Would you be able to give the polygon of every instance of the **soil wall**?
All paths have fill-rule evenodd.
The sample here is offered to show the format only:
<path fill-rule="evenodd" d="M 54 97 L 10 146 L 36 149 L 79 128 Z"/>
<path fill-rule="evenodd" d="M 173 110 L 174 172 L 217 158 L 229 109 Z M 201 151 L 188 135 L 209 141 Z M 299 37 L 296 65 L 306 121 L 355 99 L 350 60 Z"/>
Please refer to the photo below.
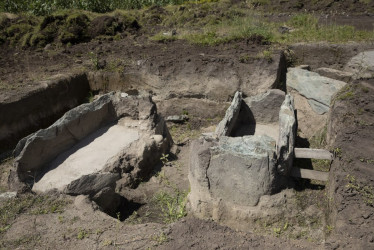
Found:
<path fill-rule="evenodd" d="M 19 139 L 41 128 L 47 127 L 69 110 L 84 102 L 88 96 L 90 90 L 88 81 L 85 74 L 79 74 L 71 76 L 59 76 L 47 81 L 41 82 L 42 87 L 30 92 L 22 97 L 0 103 L 0 152 L 8 150 L 15 146 Z"/>

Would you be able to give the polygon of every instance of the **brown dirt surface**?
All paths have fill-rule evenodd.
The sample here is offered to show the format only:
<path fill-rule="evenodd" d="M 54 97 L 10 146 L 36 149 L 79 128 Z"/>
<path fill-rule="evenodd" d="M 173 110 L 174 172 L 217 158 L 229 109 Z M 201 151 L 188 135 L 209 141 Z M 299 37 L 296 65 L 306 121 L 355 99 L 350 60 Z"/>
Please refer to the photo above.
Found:
<path fill-rule="evenodd" d="M 275 12 L 296 12 L 303 11 L 307 12 L 328 13 L 337 13 L 341 14 L 354 13 L 365 13 L 369 15 L 373 14 L 374 8 L 374 2 L 370 0 L 342 0 L 338 1 L 330 0 L 307 1 L 299 0 L 268 1 L 254 0 L 253 5 L 257 8 L 269 11 L 269 9 Z"/>
<path fill-rule="evenodd" d="M 236 231 L 209 220 L 202 220 L 189 216 L 172 222 L 167 216 L 166 209 L 157 199 L 162 191 L 174 197 L 188 193 L 189 142 L 203 132 L 213 132 L 228 106 L 227 100 L 209 100 L 204 96 L 176 96 L 169 92 L 168 85 L 161 89 L 167 98 L 154 96 L 160 112 L 163 116 L 188 113 L 190 120 L 184 124 L 167 124 L 179 148 L 174 154 L 170 154 L 164 165 L 157 168 L 149 179 L 141 183 L 137 188 L 119 190 L 127 199 L 126 208 L 114 218 L 100 212 L 98 207 L 81 197 L 71 197 L 53 193 L 40 196 L 33 194 L 20 194 L 13 200 L 0 200 L 0 248 L 9 249 L 51 248 L 66 249 L 275 249 L 374 249 L 374 211 L 373 207 L 374 193 L 374 149 L 373 145 L 374 107 L 374 84 L 372 80 L 352 82 L 336 99 L 329 120 L 331 124 L 329 145 L 338 156 L 331 167 L 330 181 L 327 187 L 314 182 L 301 181 L 296 184 L 298 202 L 302 203 L 298 213 L 308 207 L 316 207 L 311 213 L 328 213 L 324 225 L 325 239 L 316 241 L 301 231 L 300 236 L 292 238 L 274 233 L 274 228 L 270 228 L 270 233 L 252 233 Z M 170 14 L 166 8 L 154 7 L 145 11 L 143 22 L 111 16 L 94 17 L 88 29 L 92 37 L 84 36 L 79 42 L 72 40 L 63 45 L 53 42 L 41 47 L 16 48 L 5 44 L 0 45 L 0 102 L 9 102 L 20 98 L 40 87 L 40 81 L 56 75 L 78 72 L 121 73 L 133 75 L 145 70 L 167 82 L 173 82 L 175 74 L 188 71 L 187 77 L 208 72 L 238 77 L 239 81 L 250 72 L 269 67 L 269 63 L 257 55 L 264 51 L 271 51 L 275 59 L 286 46 L 263 44 L 250 40 L 239 40 L 214 46 L 193 45 L 184 40 L 154 41 L 147 39 L 162 30 L 175 28 L 172 23 L 162 28 L 164 17 Z M 263 11 L 269 20 L 282 22 L 289 19 L 289 13 L 316 12 L 320 22 L 352 25 L 361 30 L 373 30 L 373 17 L 374 1 L 349 0 L 345 1 L 302 1 L 298 0 L 276 1 L 257 0 L 245 7 Z M 324 67 L 343 69 L 348 59 L 362 51 L 374 48 L 372 43 L 352 43 L 347 44 L 309 43 L 294 44 L 286 47 L 291 51 L 290 65 L 308 64 L 313 69 Z M 7 182 L 13 159 L 8 158 L 0 162 L 0 192 L 8 191 Z M 188 22 L 196 22 L 209 15 L 219 14 L 201 9 Z M 301 143 L 311 144 L 310 140 L 315 130 L 302 133 Z M 330 206 L 319 206 L 326 198 Z M 72 33 L 87 35 L 78 30 L 71 29 Z M 9 20 L 0 24 L 0 28 L 7 27 Z M 7 14 L 12 21 L 18 16 Z M 179 11 L 183 12 L 185 7 L 180 7 Z M 303 118 L 307 124 L 307 114 Z"/>
<path fill-rule="evenodd" d="M 337 95 L 330 117 L 330 138 L 332 145 L 338 157 L 332 166 L 331 173 L 331 181 L 329 193 L 330 197 L 333 197 L 331 209 L 331 220 L 336 222 L 333 229 L 329 244 L 332 248 L 339 248 L 372 249 L 374 246 L 374 222 L 373 218 L 374 214 L 374 158 L 374 149 L 373 145 L 374 137 L 373 131 L 374 123 L 374 80 L 367 80 L 365 81 L 358 81 L 348 86 Z"/>

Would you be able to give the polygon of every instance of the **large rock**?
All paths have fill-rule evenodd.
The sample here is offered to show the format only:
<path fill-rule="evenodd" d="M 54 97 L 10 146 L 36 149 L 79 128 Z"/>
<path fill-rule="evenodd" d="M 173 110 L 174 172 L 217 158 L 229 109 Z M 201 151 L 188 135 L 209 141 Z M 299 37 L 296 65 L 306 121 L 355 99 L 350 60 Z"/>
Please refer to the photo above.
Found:
<path fill-rule="evenodd" d="M 72 195 L 80 195 L 80 194 L 92 196 L 100 191 L 105 188 L 115 188 L 115 182 L 120 179 L 120 175 L 117 173 L 94 173 L 96 174 L 85 175 L 78 179 L 73 181 L 66 186 L 64 190 L 64 193 Z"/>
<path fill-rule="evenodd" d="M 219 141 L 207 141 L 202 138 L 191 143 L 191 153 L 189 179 L 191 184 L 191 196 L 203 200 L 209 199 L 218 200 L 222 199 L 226 202 L 234 205 L 247 206 L 255 206 L 258 202 L 261 196 L 272 193 L 276 188 L 275 180 L 276 170 L 275 140 L 267 136 L 256 136 L 230 137 L 222 136 Z"/>
<path fill-rule="evenodd" d="M 315 112 L 319 114 L 323 114 L 329 111 L 330 104 L 332 96 L 347 84 L 344 82 L 321 76 L 317 73 L 301 69 L 295 68 L 289 68 L 287 75 L 287 86 L 292 88 L 296 90 L 307 99 L 309 104 Z"/>
<path fill-rule="evenodd" d="M 14 151 L 15 157 L 15 168 L 12 172 L 9 181 L 13 189 L 22 188 L 23 182 L 32 185 L 35 192 L 43 192 L 54 189 L 73 195 L 86 194 L 93 196 L 98 193 L 101 189 L 109 187 L 114 190 L 117 180 L 122 177 L 127 178 L 130 173 L 134 182 L 139 181 L 152 171 L 154 165 L 160 161 L 160 157 L 169 150 L 172 140 L 163 119 L 157 115 L 155 104 L 149 96 L 130 96 L 119 93 L 108 93 L 92 103 L 82 105 L 70 111 L 48 128 L 37 132 L 21 140 Z"/>
<path fill-rule="evenodd" d="M 368 51 L 362 52 L 350 59 L 350 61 L 346 64 L 345 69 L 347 71 L 353 73 L 355 79 L 369 79 L 374 78 L 374 50 L 370 51 Z"/>
<path fill-rule="evenodd" d="M 223 136 L 229 136 L 233 129 L 240 112 L 242 101 L 242 96 L 241 92 L 237 91 L 234 97 L 230 106 L 227 110 L 224 119 L 220 122 L 215 131 L 215 135 L 218 137 Z"/>
<path fill-rule="evenodd" d="M 254 96 L 245 98 L 244 101 L 248 106 L 254 118 L 256 123 L 271 123 L 278 122 L 279 112 L 281 106 L 283 102 L 285 97 L 285 93 L 281 90 L 277 89 L 271 89 L 264 93 L 265 94 L 261 94 Z"/>
<path fill-rule="evenodd" d="M 294 151 L 297 127 L 296 126 L 296 121 L 294 105 L 294 100 L 291 95 L 287 94 L 285 99 L 281 107 L 279 114 L 279 138 L 277 144 L 277 154 L 278 168 L 278 172 L 284 175 L 289 175 L 293 165 Z"/>
<path fill-rule="evenodd" d="M 21 182 L 29 178 L 38 175 L 42 167 L 47 163 L 53 160 L 57 155 L 71 147 L 88 135 L 102 126 L 114 121 L 116 117 L 112 107 L 111 98 L 112 94 L 108 94 L 91 103 L 81 105 L 69 111 L 52 125 L 46 129 L 42 129 L 20 140 L 14 151 L 15 162 L 17 174 Z"/>
<path fill-rule="evenodd" d="M 257 205 L 260 197 L 267 194 L 271 194 L 274 187 L 274 180 L 276 173 L 275 141 L 271 138 L 267 136 L 246 136 L 242 137 L 221 137 L 217 146 L 211 148 L 211 157 L 209 167 L 207 171 L 207 177 L 209 181 L 211 194 L 214 199 L 222 199 L 236 205 L 253 206 Z"/>
<path fill-rule="evenodd" d="M 190 167 L 188 176 L 190 183 L 191 191 L 188 196 L 188 211 L 200 218 L 208 218 L 237 229 L 246 230 L 252 230 L 256 220 L 269 215 L 269 209 L 263 210 L 264 207 L 285 206 L 277 203 L 277 198 L 268 197 L 281 189 L 286 179 L 278 174 L 276 167 L 275 140 L 267 136 L 256 136 L 230 137 L 222 136 L 219 141 L 212 138 L 208 139 L 201 138 L 192 142 L 190 150 Z"/>

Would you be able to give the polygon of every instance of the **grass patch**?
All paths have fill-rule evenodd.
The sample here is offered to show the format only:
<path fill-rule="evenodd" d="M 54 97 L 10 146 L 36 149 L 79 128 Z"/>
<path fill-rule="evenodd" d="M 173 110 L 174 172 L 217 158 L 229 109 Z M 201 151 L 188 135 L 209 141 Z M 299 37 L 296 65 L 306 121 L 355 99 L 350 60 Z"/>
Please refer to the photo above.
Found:
<path fill-rule="evenodd" d="M 29 214 L 36 215 L 40 214 L 59 213 L 63 212 L 66 205 L 70 203 L 68 200 L 52 197 L 41 195 L 26 194 L 15 198 L 7 200 L 0 205 L 0 233 L 4 232 L 9 229 L 16 218 L 22 214 Z"/>
<path fill-rule="evenodd" d="M 180 125 L 172 125 L 169 131 L 173 139 L 176 144 L 184 143 L 188 140 L 190 140 L 195 139 L 199 137 L 201 133 L 200 130 L 193 129 L 192 130 L 191 125 L 188 121 L 186 124 Z"/>
<path fill-rule="evenodd" d="M 336 100 L 348 100 L 353 98 L 355 94 L 353 89 L 352 86 L 347 84 L 347 85 L 342 88 L 338 93 L 336 97 Z"/>
<path fill-rule="evenodd" d="M 25 11 L 33 15 L 25 15 L 17 21 L 8 20 L 3 16 L 0 21 L 0 26 L 6 27 L 0 30 L 0 44 L 8 41 L 12 44 L 22 47 L 35 46 L 44 46 L 49 43 L 73 44 L 87 41 L 93 38 L 90 26 L 100 15 L 93 12 L 112 12 L 107 14 L 117 19 L 103 34 L 94 34 L 95 38 L 115 39 L 120 40 L 123 32 L 137 31 L 142 25 L 162 28 L 162 30 L 178 30 L 178 35 L 166 35 L 157 28 L 146 29 L 151 40 L 165 43 L 179 39 L 184 39 L 193 44 L 205 46 L 212 46 L 237 40 L 245 40 L 249 43 L 264 44 L 290 44 L 298 42 L 316 42 L 323 41 L 337 43 L 342 43 L 350 41 L 361 41 L 374 40 L 374 31 L 357 30 L 352 26 L 342 26 L 319 22 L 318 18 L 310 14 L 297 14 L 284 23 L 272 22 L 267 20 L 260 12 L 256 12 L 245 4 L 232 4 L 226 1 L 196 1 L 174 0 L 101 1 L 83 0 L 79 1 L 45 0 L 34 1 L 28 5 L 22 0 L 17 0 L 3 8 L 3 11 L 18 12 Z M 252 1 L 252 5 L 267 5 L 267 0 Z M 164 8 L 149 8 L 138 10 L 132 10 L 152 5 L 165 6 Z M 282 32 L 278 29 L 284 25 L 291 27 L 290 32 Z M 40 4 L 44 2 L 43 7 L 37 7 L 36 1 Z M 181 6 L 174 6 L 174 4 L 185 4 Z M 46 15 L 42 18 L 34 15 Z M 12 6 L 18 2 L 17 7 Z M 53 6 L 47 7 L 53 2 Z"/>
<path fill-rule="evenodd" d="M 365 185 L 358 182 L 355 177 L 351 175 L 347 175 L 346 178 L 346 179 L 348 182 L 349 183 L 345 186 L 350 190 L 359 193 L 360 195 L 363 199 L 366 204 L 366 205 L 371 206 L 373 207 L 374 203 L 374 190 L 373 186 L 369 185 Z"/>
<path fill-rule="evenodd" d="M 225 43 L 235 40 L 240 40 L 245 39 L 249 42 L 260 44 L 268 44 L 272 43 L 285 44 L 290 44 L 300 42 L 316 42 L 323 41 L 335 43 L 342 43 L 350 41 L 357 41 L 374 40 L 374 32 L 370 31 L 356 30 L 353 26 L 345 25 L 342 26 L 334 24 L 320 24 L 318 18 L 310 14 L 297 14 L 284 24 L 291 27 L 293 32 L 283 33 L 279 31 L 280 24 L 266 21 L 259 13 L 247 10 L 246 12 L 238 12 L 233 15 L 226 16 L 222 13 L 223 18 L 216 19 L 212 21 L 212 17 L 208 15 L 205 19 L 200 18 L 196 18 L 196 23 L 204 23 L 203 29 L 198 29 L 192 24 L 189 26 L 183 25 L 181 35 L 177 36 L 180 39 L 184 39 L 194 44 L 209 46 Z M 175 23 L 168 20 L 174 17 L 170 17 L 163 23 Z M 191 17 L 185 17 L 188 22 L 194 23 L 190 21 Z M 183 23 L 183 19 L 178 21 Z"/>
<path fill-rule="evenodd" d="M 186 208 L 187 196 L 188 192 L 175 189 L 173 194 L 168 193 L 164 191 L 162 191 L 156 194 L 154 198 L 156 202 L 160 208 L 162 212 L 162 216 L 164 217 L 164 222 L 167 223 L 171 223 L 176 221 L 186 216 L 187 214 Z"/>
<path fill-rule="evenodd" d="M 201 31 L 189 33 L 185 33 L 181 38 L 185 39 L 194 44 L 205 45 L 211 46 L 236 40 L 247 39 L 255 43 L 262 44 L 268 44 L 273 41 L 273 33 L 271 25 L 264 22 L 260 22 L 252 17 L 235 17 L 235 18 L 223 21 L 216 25 L 206 26 L 202 33 Z"/>
<path fill-rule="evenodd" d="M 32 1 L 20 0 L 13 0 L 11 1 L 6 1 L 0 5 L 0 11 L 5 12 L 18 13 L 23 12 L 27 12 L 36 15 L 47 15 L 59 10 L 72 9 L 77 9 L 84 10 L 101 13 L 104 13 L 112 11 L 116 9 L 139 9 L 143 7 L 155 5 L 160 6 L 181 4 L 189 1 L 186 0 L 108 0 L 110 1 L 102 0 L 36 0 Z"/>
<path fill-rule="evenodd" d="M 324 41 L 337 43 L 341 43 L 351 41 L 374 40 L 374 31 L 366 31 L 356 30 L 353 26 L 345 25 L 327 24 L 323 24 L 319 23 L 318 18 L 310 14 L 297 14 L 290 19 L 287 24 L 294 28 L 294 31 L 284 35 L 278 35 L 277 40 L 282 43 L 310 42 Z"/>

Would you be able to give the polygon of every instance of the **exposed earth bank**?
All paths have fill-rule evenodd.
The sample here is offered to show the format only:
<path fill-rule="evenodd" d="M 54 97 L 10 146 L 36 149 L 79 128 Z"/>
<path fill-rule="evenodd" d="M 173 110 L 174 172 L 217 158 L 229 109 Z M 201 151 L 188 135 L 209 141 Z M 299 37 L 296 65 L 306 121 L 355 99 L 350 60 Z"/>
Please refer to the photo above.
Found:
<path fill-rule="evenodd" d="M 32 126 L 24 134 L 49 126 L 64 112 L 83 102 L 90 102 L 96 94 L 116 90 L 135 95 L 142 92 L 151 93 L 158 109 L 158 113 L 166 117 L 170 115 L 185 115 L 189 119 L 180 124 L 166 123 L 176 145 L 168 156 L 163 155 L 152 173 L 135 187 L 124 187 L 117 191 L 126 198 L 123 208 L 110 216 L 102 212 L 96 204 L 83 196 L 74 197 L 50 191 L 46 194 L 19 193 L 15 198 L 0 197 L 1 222 L 0 227 L 0 247 L 6 249 L 49 248 L 53 246 L 66 249 L 148 249 L 279 249 L 374 249 L 374 207 L 373 135 L 374 117 L 374 82 L 372 77 L 365 79 L 345 79 L 348 83 L 333 99 L 328 113 L 321 115 L 314 114 L 304 97 L 285 86 L 287 67 L 303 65 L 313 71 L 323 67 L 346 71 L 347 62 L 360 52 L 374 49 L 372 42 L 352 42 L 347 44 L 305 43 L 286 45 L 263 44 L 261 40 L 239 40 L 212 46 L 192 45 L 183 39 L 159 42 L 148 40 L 144 27 L 138 30 L 134 25 L 121 39 L 95 39 L 72 45 L 59 47 L 52 43 L 49 47 L 22 49 L 1 45 L 0 54 L 1 75 L 0 110 L 10 119 L 14 116 L 6 110 L 7 104 L 26 99 L 41 89 L 48 89 L 48 85 L 43 80 L 58 74 L 69 74 L 83 76 L 84 87 L 77 98 L 65 99 L 66 105 L 53 105 L 60 102 L 60 95 L 49 100 L 49 108 L 56 111 L 53 116 L 42 112 L 44 108 L 39 105 L 32 111 L 47 118 L 38 124 L 33 117 L 28 117 Z M 244 96 L 253 96 L 272 88 L 280 88 L 294 95 L 299 109 L 298 113 L 299 127 L 296 143 L 297 147 L 319 147 L 333 151 L 336 156 L 331 166 L 327 163 L 296 161 L 317 170 L 321 165 L 331 171 L 328 183 L 294 179 L 293 188 L 277 194 L 277 200 L 291 203 L 290 217 L 259 220 L 252 232 L 242 232 L 218 224 L 211 220 L 196 219 L 184 209 L 172 210 L 172 206 L 185 205 L 185 198 L 189 190 L 188 174 L 190 163 L 190 143 L 203 132 L 213 132 L 237 90 L 243 91 Z M 360 6 L 352 1 L 313 1 L 297 4 L 304 1 L 287 1 L 282 4 L 278 1 L 272 8 L 289 13 L 307 10 L 314 10 L 324 14 L 336 11 L 341 15 L 355 15 L 363 24 L 363 29 L 370 29 L 372 22 L 367 20 L 373 7 L 373 2 Z M 2 193 L 9 191 L 8 177 L 14 161 L 9 151 L 3 150 L 0 168 L 0 189 Z M 282 20 L 284 14 L 273 14 L 268 18 Z M 163 10 L 159 8 L 152 8 L 154 19 Z M 255 9 L 264 10 L 270 7 L 259 2 Z M 1 148 L 12 149 L 18 138 Z M 73 89 L 65 84 L 60 94 Z M 346 19 L 340 16 L 336 21 L 344 23 Z M 6 193 L 11 197 L 15 193 Z M 150 20 L 147 27 L 152 26 Z"/>

